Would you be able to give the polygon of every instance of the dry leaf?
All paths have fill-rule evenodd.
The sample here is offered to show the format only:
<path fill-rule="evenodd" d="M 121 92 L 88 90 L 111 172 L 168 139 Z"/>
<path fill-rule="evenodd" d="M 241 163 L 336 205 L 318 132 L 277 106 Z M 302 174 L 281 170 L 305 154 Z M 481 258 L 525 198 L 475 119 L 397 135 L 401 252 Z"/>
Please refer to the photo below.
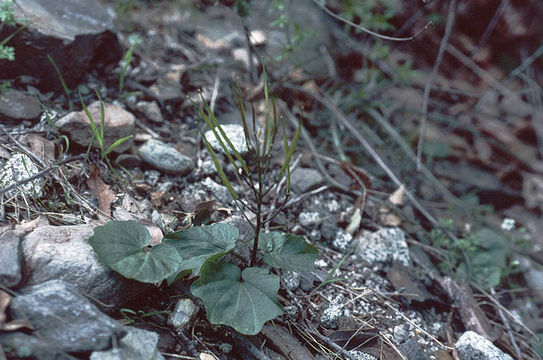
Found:
<path fill-rule="evenodd" d="M 55 147 L 54 143 L 36 134 L 32 134 L 27 137 L 28 142 L 33 153 L 35 154 L 47 164 L 53 163 L 55 160 Z"/>
<path fill-rule="evenodd" d="M 109 185 L 105 184 L 102 179 L 99 168 L 94 164 L 90 164 L 90 177 L 87 183 L 88 187 L 93 191 L 98 200 L 99 209 L 105 214 L 110 217 L 111 213 L 111 209 L 110 208 L 111 204 L 115 198 L 115 194 L 111 191 Z"/>
<path fill-rule="evenodd" d="M 11 295 L 4 290 L 0 290 L 0 331 L 15 331 L 24 328 L 33 329 L 32 325 L 25 320 L 21 319 L 17 319 L 6 323 L 7 316 L 6 315 L 6 311 L 11 301 Z"/>
<path fill-rule="evenodd" d="M 396 206 L 400 206 L 404 204 L 406 200 L 405 189 L 405 188 L 402 183 L 402 185 L 390 195 L 388 199 L 392 204 Z"/>
<path fill-rule="evenodd" d="M 268 324 L 263 327 L 261 334 L 268 340 L 267 344 L 284 356 L 290 359 L 310 360 L 314 360 L 315 358 L 299 341 L 297 338 L 285 329 L 279 326 Z"/>

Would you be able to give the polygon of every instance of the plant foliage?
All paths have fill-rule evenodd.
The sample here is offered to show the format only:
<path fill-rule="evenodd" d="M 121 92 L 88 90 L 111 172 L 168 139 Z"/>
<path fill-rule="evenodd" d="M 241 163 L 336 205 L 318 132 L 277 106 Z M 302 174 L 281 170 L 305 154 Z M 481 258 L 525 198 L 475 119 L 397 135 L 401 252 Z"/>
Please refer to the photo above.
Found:
<path fill-rule="evenodd" d="M 156 283 L 178 272 L 182 259 L 178 252 L 171 246 L 167 244 L 159 244 L 150 248 L 151 237 L 147 229 L 142 225 L 134 221 L 111 221 L 103 226 L 95 228 L 93 236 L 89 239 L 89 243 L 97 254 L 100 261 L 125 277 L 147 283 Z"/>
<path fill-rule="evenodd" d="M 234 96 L 240 113 L 249 150 L 250 163 L 234 147 L 208 104 L 197 108 L 205 122 L 213 132 L 229 162 L 235 167 L 239 182 L 250 188 L 249 199 L 238 196 L 226 175 L 218 157 L 204 135 L 203 140 L 217 168 L 219 175 L 247 218 L 245 211 L 254 212 L 256 224 L 251 223 L 255 231 L 250 259 L 242 259 L 248 266 L 242 269 L 221 259 L 229 253 L 242 257 L 233 251 L 239 239 L 238 229 L 228 224 L 218 223 L 207 226 L 196 226 L 166 235 L 161 244 L 150 247 L 150 235 L 144 227 L 134 222 L 112 222 L 96 229 L 93 237 L 89 240 L 102 262 L 124 276 L 145 282 L 157 283 L 166 280 L 170 283 L 191 273 L 199 278 L 191 287 L 191 293 L 203 300 L 210 323 L 229 325 L 242 334 L 253 335 L 260 331 L 265 322 L 283 313 L 276 296 L 280 285 L 279 276 L 269 273 L 271 269 L 255 267 L 261 257 L 264 263 L 274 268 L 297 271 L 309 271 L 313 269 L 318 250 L 300 236 L 278 232 L 265 233 L 261 231 L 264 224 L 273 218 L 287 201 L 290 190 L 290 162 L 301 131 L 301 122 L 297 129 L 292 142 L 287 141 L 285 125 L 280 121 L 264 77 L 264 100 L 266 109 L 263 128 L 257 130 L 254 107 L 252 107 L 253 121 L 251 129 L 245 115 L 245 109 L 239 88 L 234 90 Z M 278 187 L 284 177 L 285 191 L 281 205 L 271 213 L 265 214 L 262 208 L 265 196 Z M 92 119 L 90 113 L 82 102 L 83 108 L 89 117 L 94 135 L 106 160 L 110 148 L 105 149 L 103 141 L 103 105 L 101 109 L 101 123 L 99 128 Z M 276 135 L 280 128 L 284 139 L 278 147 L 282 151 L 285 160 L 281 167 L 275 170 L 270 167 Z M 249 171 L 248 163 L 254 164 L 253 172 Z"/>
<path fill-rule="evenodd" d="M 247 268 L 242 271 L 235 265 L 224 262 L 207 261 L 202 268 L 200 279 L 191 286 L 192 294 L 202 299 L 207 310 L 207 316 L 211 323 L 229 325 L 242 334 L 253 335 L 258 333 L 266 321 L 270 320 L 283 313 L 282 309 L 277 299 L 277 293 L 279 289 L 279 277 L 271 274 L 266 269 L 254 267 Z"/>

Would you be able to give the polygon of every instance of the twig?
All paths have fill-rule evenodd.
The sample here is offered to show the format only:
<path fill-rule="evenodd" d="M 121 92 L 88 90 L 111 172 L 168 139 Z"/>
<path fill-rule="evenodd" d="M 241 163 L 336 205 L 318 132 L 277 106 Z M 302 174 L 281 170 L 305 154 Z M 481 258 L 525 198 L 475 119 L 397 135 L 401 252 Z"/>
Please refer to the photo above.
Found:
<path fill-rule="evenodd" d="M 410 147 L 384 116 L 380 114 L 375 110 L 370 108 L 367 113 L 378 122 L 389 135 L 402 149 L 411 160 L 415 162 L 417 161 L 417 157 Z M 421 169 L 422 173 L 434 187 L 441 191 L 445 199 L 456 204 L 462 204 L 461 200 L 459 199 L 446 188 L 431 172 L 425 165 L 421 165 Z"/>
<path fill-rule="evenodd" d="M 420 130 L 417 148 L 417 171 L 420 171 L 422 163 L 422 152 L 426 130 L 429 98 L 432 84 L 442 62 L 445 51 L 447 47 L 449 38 L 451 34 L 454 23 L 456 12 L 456 6 L 457 0 L 450 0 L 446 26 L 444 35 L 440 44 L 437 57 L 425 87 L 423 96 L 422 115 Z"/>
<path fill-rule="evenodd" d="M 523 358 L 522 354 L 514 337 L 512 333 L 511 327 L 501 308 L 502 307 L 497 307 L 498 313 L 502 322 L 504 325 L 507 331 L 511 344 L 512 345 L 514 350 L 517 357 L 517 359 L 522 360 Z M 497 298 L 497 296 L 494 288 L 490 288 L 490 294 L 495 297 Z M 498 299 L 495 300 L 498 301 Z"/>
<path fill-rule="evenodd" d="M 474 50 L 470 53 L 470 58 L 473 59 L 482 46 L 485 44 L 496 25 L 502 13 L 509 4 L 509 0 L 502 0 L 500 4 L 494 14 L 492 19 L 486 28 L 483 34 Z"/>
<path fill-rule="evenodd" d="M 336 14 L 329 9 L 323 4 L 316 0 L 312 1 L 321 8 L 325 12 L 329 15 L 338 20 L 364 32 L 380 39 L 401 42 L 414 40 L 417 37 L 431 25 L 431 23 L 426 24 L 424 28 L 418 31 L 412 36 L 407 37 L 403 38 L 388 36 L 377 33 L 362 26 L 354 23 Z"/>

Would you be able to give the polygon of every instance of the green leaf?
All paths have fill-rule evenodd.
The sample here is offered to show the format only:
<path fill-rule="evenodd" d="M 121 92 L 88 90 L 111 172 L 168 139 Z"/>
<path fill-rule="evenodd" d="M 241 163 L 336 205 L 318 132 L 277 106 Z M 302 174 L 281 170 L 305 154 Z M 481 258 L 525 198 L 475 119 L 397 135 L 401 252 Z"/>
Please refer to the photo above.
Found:
<path fill-rule="evenodd" d="M 94 228 L 94 235 L 89 239 L 89 243 L 97 254 L 100 261 L 125 277 L 147 283 L 157 283 L 178 272 L 183 259 L 172 246 L 165 244 L 158 244 L 148 250 L 151 241 L 151 237 L 147 229 L 142 225 L 134 221 L 110 221 L 106 225 Z"/>
<path fill-rule="evenodd" d="M 277 232 L 272 232 L 268 233 L 261 233 L 259 239 L 259 248 L 264 251 L 263 258 L 266 263 L 273 267 L 295 271 L 310 271 L 314 269 L 314 262 L 318 256 L 318 252 L 317 248 L 307 243 L 302 236 Z"/>
<path fill-rule="evenodd" d="M 237 239 L 239 235 L 238 229 L 233 226 L 226 224 L 217 223 L 207 226 L 199 226 L 166 235 L 162 242 L 175 248 L 184 260 L 179 270 L 192 270 L 194 275 L 198 275 L 202 264 L 209 259 L 215 260 L 227 253 L 234 248 Z"/>
<path fill-rule="evenodd" d="M 228 263 L 209 261 L 202 266 L 200 279 L 191 286 L 191 293 L 202 300 L 206 308 L 208 319 L 213 324 L 223 324 L 231 326 L 240 333 L 246 335 L 254 335 L 259 332 L 266 321 L 270 320 L 283 313 L 277 298 L 277 294 L 279 287 L 279 277 L 268 273 L 266 269 L 253 267 L 244 269 L 243 272 L 236 266 Z"/>

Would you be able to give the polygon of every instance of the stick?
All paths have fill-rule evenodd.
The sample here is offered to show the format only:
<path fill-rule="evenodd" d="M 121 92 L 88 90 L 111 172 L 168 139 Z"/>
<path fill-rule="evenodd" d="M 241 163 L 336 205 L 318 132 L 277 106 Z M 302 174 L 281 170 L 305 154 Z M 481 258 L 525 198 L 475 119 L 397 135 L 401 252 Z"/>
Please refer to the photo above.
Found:
<path fill-rule="evenodd" d="M 421 171 L 422 161 L 422 152 L 426 130 L 429 98 L 432 84 L 442 62 L 445 51 L 447 47 L 449 38 L 451 34 L 454 23 L 456 12 L 456 6 L 457 0 L 450 0 L 445 32 L 439 47 L 438 54 L 435 62 L 425 87 L 423 96 L 422 115 L 419 138 L 417 148 L 417 171 Z"/>

